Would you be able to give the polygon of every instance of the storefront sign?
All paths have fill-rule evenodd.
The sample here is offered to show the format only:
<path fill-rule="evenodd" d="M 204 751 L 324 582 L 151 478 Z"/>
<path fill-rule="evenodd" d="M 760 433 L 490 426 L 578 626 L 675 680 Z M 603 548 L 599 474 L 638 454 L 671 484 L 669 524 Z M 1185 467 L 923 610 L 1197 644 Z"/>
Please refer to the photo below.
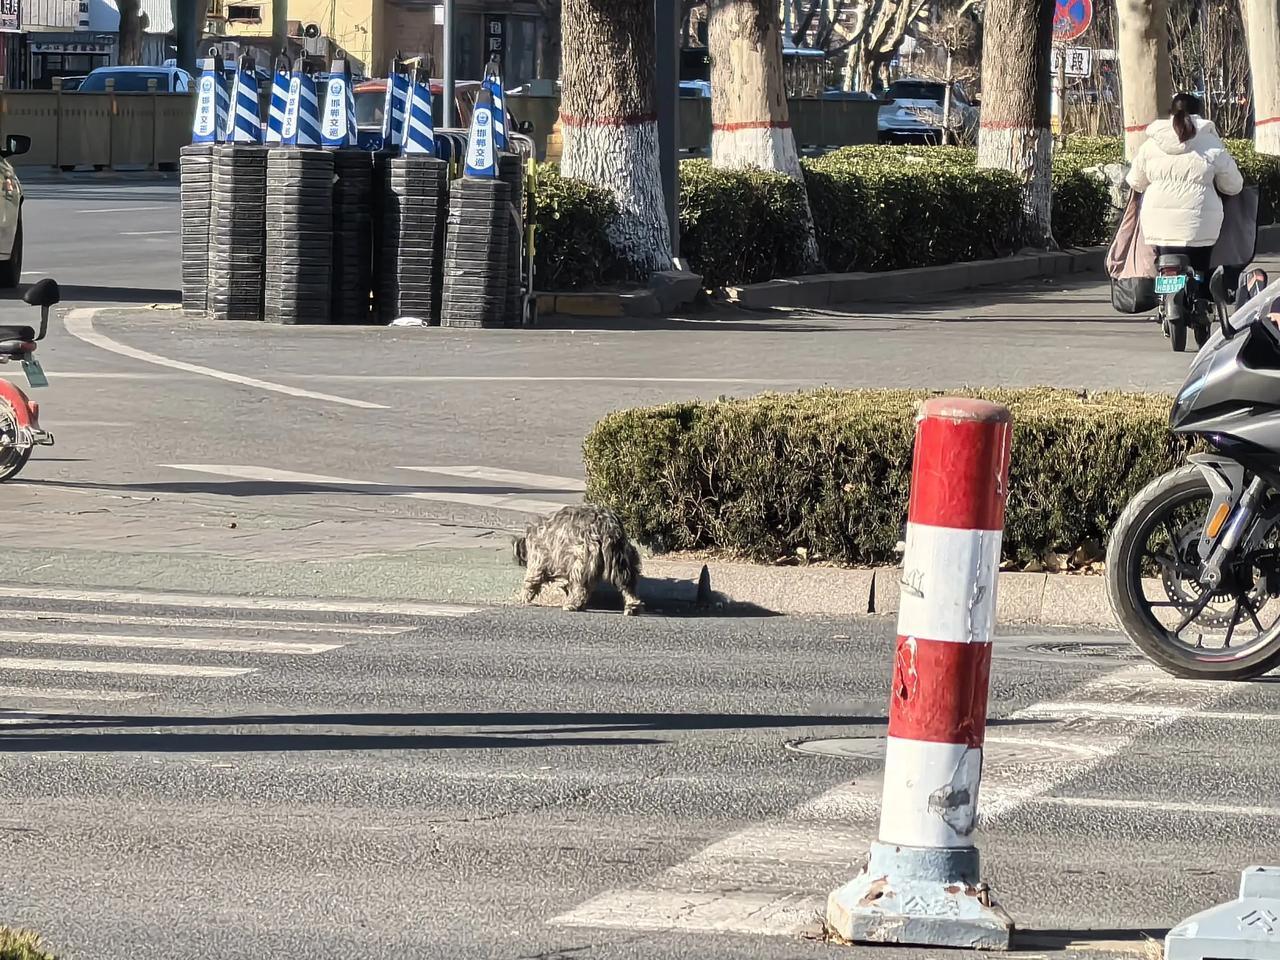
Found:
<path fill-rule="evenodd" d="M 111 55 L 113 45 L 89 42 L 80 43 L 72 42 L 31 42 L 30 47 L 31 52 L 37 54 L 72 54 Z"/>
<path fill-rule="evenodd" d="M 0 0 L 0 32 L 21 32 L 22 28 L 21 21 L 21 0 Z"/>
<path fill-rule="evenodd" d="M 485 59 L 489 60 L 496 55 L 501 63 L 505 52 L 505 17 L 501 15 L 487 15 L 485 19 L 486 46 L 485 51 Z"/>

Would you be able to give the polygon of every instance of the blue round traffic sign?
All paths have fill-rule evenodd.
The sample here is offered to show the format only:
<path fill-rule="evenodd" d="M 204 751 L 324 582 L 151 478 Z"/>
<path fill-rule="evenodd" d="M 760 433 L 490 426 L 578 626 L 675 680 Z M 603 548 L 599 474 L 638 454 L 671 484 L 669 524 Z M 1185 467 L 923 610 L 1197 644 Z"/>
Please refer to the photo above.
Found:
<path fill-rule="evenodd" d="M 1056 4 L 1053 22 L 1053 39 L 1055 43 L 1065 43 L 1077 39 L 1086 32 L 1092 22 L 1094 12 L 1092 0 L 1056 0 Z"/>

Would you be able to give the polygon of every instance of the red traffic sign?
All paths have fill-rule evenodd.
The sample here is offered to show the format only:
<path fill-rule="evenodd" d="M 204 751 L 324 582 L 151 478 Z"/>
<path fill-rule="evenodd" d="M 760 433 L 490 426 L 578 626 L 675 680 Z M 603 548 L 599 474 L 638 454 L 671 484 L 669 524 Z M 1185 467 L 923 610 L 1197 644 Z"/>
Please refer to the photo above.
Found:
<path fill-rule="evenodd" d="M 1094 12 L 1092 0 L 1056 0 L 1056 4 L 1053 22 L 1053 39 L 1055 43 L 1065 43 L 1077 39 L 1085 33 L 1091 24 Z"/>

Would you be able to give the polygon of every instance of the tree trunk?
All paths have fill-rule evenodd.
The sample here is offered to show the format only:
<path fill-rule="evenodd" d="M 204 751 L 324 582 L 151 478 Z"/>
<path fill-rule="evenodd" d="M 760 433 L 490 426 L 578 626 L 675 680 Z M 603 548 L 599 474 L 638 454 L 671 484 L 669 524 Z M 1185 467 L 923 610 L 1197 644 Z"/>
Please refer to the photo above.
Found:
<path fill-rule="evenodd" d="M 982 55 L 984 86 L 979 137 L 978 167 L 1009 170 L 1023 182 L 1023 208 L 1028 240 L 1037 247 L 1053 247 L 1051 223 L 1051 170 L 1053 142 L 1050 127 L 1050 67 L 1054 0 L 988 0 L 985 13 L 986 25 Z"/>
<path fill-rule="evenodd" d="M 782 45 L 775 0 L 710 0 L 708 37 L 711 65 L 712 117 L 712 165 L 729 169 L 751 168 L 781 173 L 804 185 L 804 177 L 790 124 L 782 64 Z M 805 211 L 808 223 L 807 264 L 817 264 L 818 252 L 806 198 Z"/>
<path fill-rule="evenodd" d="M 124 65 L 140 65 L 142 58 L 142 40 L 143 26 L 141 18 L 140 0 L 118 0 L 119 22 L 119 64 Z"/>
<path fill-rule="evenodd" d="M 610 236 L 617 252 L 642 274 L 671 268 L 671 244 L 662 187 L 655 99 L 655 28 L 653 0 L 564 0 L 562 19 L 563 68 L 560 121 L 563 132 L 562 174 L 596 184 L 614 194 L 622 213 Z"/>
<path fill-rule="evenodd" d="M 1280 3 L 1275 0 L 1244 0 L 1243 7 L 1247 37 L 1255 115 L 1255 144 L 1259 153 L 1280 155 Z"/>
<path fill-rule="evenodd" d="M 192 74 L 196 73 L 196 64 L 199 54 L 199 46 L 204 30 L 207 13 L 208 0 L 171 0 L 171 10 L 175 27 L 178 53 L 177 57 L 178 65 Z"/>
<path fill-rule="evenodd" d="M 1172 97 L 1172 78 L 1168 42 L 1168 17 L 1166 0 L 1118 0 L 1117 13 L 1118 52 L 1121 78 L 1123 115 L 1127 156 L 1131 158 L 1144 140 L 1146 127 L 1156 119 L 1165 116 Z"/>

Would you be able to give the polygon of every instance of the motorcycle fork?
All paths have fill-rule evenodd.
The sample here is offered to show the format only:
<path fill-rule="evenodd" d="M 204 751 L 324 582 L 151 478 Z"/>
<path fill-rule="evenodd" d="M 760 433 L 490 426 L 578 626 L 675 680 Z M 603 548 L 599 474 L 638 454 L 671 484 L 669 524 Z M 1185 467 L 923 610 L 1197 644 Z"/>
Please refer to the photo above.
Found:
<path fill-rule="evenodd" d="M 1201 571 L 1200 583 L 1212 590 L 1216 590 L 1222 582 L 1222 567 L 1243 541 L 1257 515 L 1269 485 L 1261 476 L 1254 476 L 1233 509 L 1228 504 L 1221 505 L 1207 519 L 1205 537 L 1211 541 L 1221 533 L 1209 552 Z"/>

